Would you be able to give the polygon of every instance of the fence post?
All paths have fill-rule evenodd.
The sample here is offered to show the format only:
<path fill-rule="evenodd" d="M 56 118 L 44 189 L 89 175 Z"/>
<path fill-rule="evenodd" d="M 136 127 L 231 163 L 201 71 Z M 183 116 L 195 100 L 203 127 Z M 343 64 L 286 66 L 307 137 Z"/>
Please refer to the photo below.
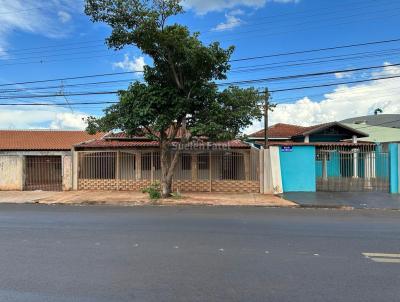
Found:
<path fill-rule="evenodd" d="M 390 175 L 389 174 L 390 180 L 390 193 L 395 194 L 399 193 L 399 163 L 400 158 L 399 151 L 399 144 L 397 144 L 391 143 L 393 144 L 389 144 L 389 163 L 390 167 L 389 171 Z"/>
<path fill-rule="evenodd" d="M 259 175 L 260 189 L 260 193 L 263 194 L 265 193 L 264 184 L 264 176 L 265 170 L 264 157 L 264 153 L 265 151 L 263 147 L 262 146 L 259 152 Z"/>
<path fill-rule="evenodd" d="M 192 181 L 197 181 L 198 169 L 198 158 L 196 153 L 192 153 L 191 156 L 191 177 Z"/>
<path fill-rule="evenodd" d="M 116 170 L 115 172 L 116 174 L 117 190 L 120 190 L 120 151 L 118 150 L 116 154 Z"/>
<path fill-rule="evenodd" d="M 212 160 L 211 151 L 209 151 L 209 192 L 212 192 Z"/>
<path fill-rule="evenodd" d="M 79 163 L 80 153 L 72 149 L 72 189 L 74 190 L 78 190 L 78 179 L 79 175 L 78 171 L 79 167 Z"/>
<path fill-rule="evenodd" d="M 354 149 L 352 150 L 353 160 L 353 178 L 358 178 L 359 174 L 358 176 L 358 149 Z"/>
<path fill-rule="evenodd" d="M 140 180 L 142 178 L 142 174 L 141 159 L 141 153 L 140 151 L 135 154 L 136 162 L 136 174 L 135 176 L 136 180 Z"/>
<path fill-rule="evenodd" d="M 249 152 L 244 153 L 244 160 L 245 176 L 245 180 L 248 181 L 250 180 L 250 154 L 251 150 L 247 151 Z"/>
<path fill-rule="evenodd" d="M 152 150 L 151 155 L 151 161 L 150 159 L 151 163 L 151 182 L 153 185 L 154 181 L 154 161 L 153 156 L 154 158 L 154 153 Z"/>

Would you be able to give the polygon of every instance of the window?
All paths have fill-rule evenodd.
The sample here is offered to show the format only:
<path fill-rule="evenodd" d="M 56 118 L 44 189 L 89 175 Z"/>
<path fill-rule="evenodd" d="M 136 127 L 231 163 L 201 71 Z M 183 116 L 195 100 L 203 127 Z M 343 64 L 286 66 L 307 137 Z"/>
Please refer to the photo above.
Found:
<path fill-rule="evenodd" d="M 149 152 L 147 153 L 143 153 L 141 159 L 142 170 L 145 171 L 151 171 L 152 163 L 152 154 L 153 156 L 153 165 L 155 170 L 160 170 L 161 168 L 160 156 L 158 152 L 154 152 L 154 153 Z"/>
<path fill-rule="evenodd" d="M 182 154 L 181 157 L 181 169 L 184 170 L 191 170 L 192 162 L 191 154 Z"/>
<path fill-rule="evenodd" d="M 205 153 L 203 153 L 198 155 L 198 169 L 201 170 L 208 170 L 209 168 L 209 154 Z"/>

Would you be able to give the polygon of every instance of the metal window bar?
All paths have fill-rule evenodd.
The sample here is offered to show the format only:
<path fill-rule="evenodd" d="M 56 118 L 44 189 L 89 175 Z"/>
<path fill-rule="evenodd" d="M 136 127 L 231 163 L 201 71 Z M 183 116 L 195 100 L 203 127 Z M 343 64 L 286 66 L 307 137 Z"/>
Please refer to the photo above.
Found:
<path fill-rule="evenodd" d="M 174 180 L 211 180 L 222 180 L 243 181 L 241 180 L 255 181 L 259 181 L 259 155 L 257 150 L 245 150 L 240 152 L 232 151 L 189 152 L 180 154 L 174 173 Z M 151 180 L 155 181 L 161 179 L 161 170 L 160 153 L 157 151 L 132 152 L 124 151 L 96 151 L 92 152 L 82 151 L 78 151 L 78 179 L 99 179 L 104 180 L 109 179 L 132 180 Z M 171 152 L 168 158 L 171 160 L 174 154 Z M 137 155 L 139 161 L 139 165 L 137 168 Z M 140 179 L 135 176 L 139 175 Z"/>
<path fill-rule="evenodd" d="M 25 175 L 24 190 L 33 190 L 56 191 L 62 191 L 62 156 L 25 156 Z"/>
<path fill-rule="evenodd" d="M 316 164 L 317 186 L 317 191 L 382 191 L 387 192 L 389 189 L 389 155 L 380 146 L 372 145 L 348 146 L 340 146 L 318 147 L 316 151 Z"/>

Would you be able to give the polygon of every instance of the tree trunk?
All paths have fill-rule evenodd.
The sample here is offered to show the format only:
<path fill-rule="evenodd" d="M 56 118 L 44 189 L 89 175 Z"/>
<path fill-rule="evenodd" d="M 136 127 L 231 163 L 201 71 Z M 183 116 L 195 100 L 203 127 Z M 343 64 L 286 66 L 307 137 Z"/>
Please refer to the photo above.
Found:
<path fill-rule="evenodd" d="M 161 194 L 162 198 L 166 198 L 171 197 L 172 191 L 172 187 L 173 173 L 178 160 L 179 154 L 179 150 L 177 150 L 173 157 L 172 161 L 170 161 L 168 144 L 164 143 L 161 143 L 161 152 L 160 156 L 161 166 Z"/>

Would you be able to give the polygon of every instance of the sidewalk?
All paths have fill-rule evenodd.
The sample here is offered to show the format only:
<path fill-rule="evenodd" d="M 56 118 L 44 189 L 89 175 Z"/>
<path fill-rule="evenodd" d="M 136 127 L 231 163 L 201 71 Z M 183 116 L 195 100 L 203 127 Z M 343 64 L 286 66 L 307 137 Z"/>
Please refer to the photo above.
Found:
<path fill-rule="evenodd" d="M 67 192 L 19 191 L 0 191 L 0 203 L 30 203 L 53 204 L 95 204 L 118 205 L 146 205 L 150 204 L 171 205 L 198 205 L 221 206 L 254 206 L 277 207 L 295 207 L 297 204 L 273 195 L 266 195 L 247 193 L 242 194 L 232 193 L 183 193 L 180 198 L 173 198 L 164 200 L 154 201 L 149 200 L 148 194 L 143 194 L 139 192 L 99 191 L 71 191 Z"/>

